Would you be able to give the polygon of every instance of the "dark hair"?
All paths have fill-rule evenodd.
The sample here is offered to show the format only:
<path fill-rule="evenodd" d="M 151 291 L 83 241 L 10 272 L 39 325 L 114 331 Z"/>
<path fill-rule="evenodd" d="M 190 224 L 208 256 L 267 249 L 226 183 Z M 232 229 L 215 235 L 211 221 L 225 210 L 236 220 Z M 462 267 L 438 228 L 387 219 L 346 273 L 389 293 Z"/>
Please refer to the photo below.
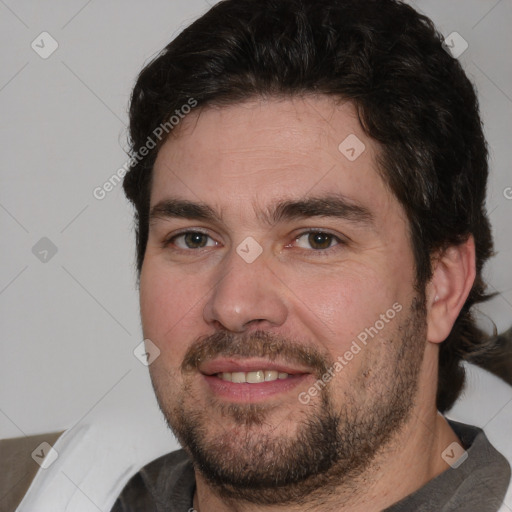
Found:
<path fill-rule="evenodd" d="M 477 327 L 469 308 L 487 298 L 481 273 L 483 264 L 492 254 L 492 237 L 485 209 L 488 152 L 482 129 L 476 93 L 458 61 L 445 51 L 442 38 L 430 20 L 402 2 L 394 0 L 223 0 L 187 28 L 141 71 L 133 91 L 130 107 L 130 137 L 132 164 L 123 184 L 126 195 L 136 208 L 137 268 L 139 278 L 147 241 L 152 168 L 158 151 L 165 139 L 161 138 L 145 158 L 133 156 L 168 118 L 192 99 L 198 106 L 235 104 L 257 96 L 280 97 L 316 94 L 354 102 L 364 131 L 381 145 L 378 170 L 407 213 L 416 266 L 418 290 L 422 290 L 432 275 L 431 258 L 438 250 L 463 243 L 472 233 L 476 246 L 476 280 L 450 334 L 440 347 L 437 406 L 442 413 L 451 407 L 463 388 L 465 377 L 462 361 L 487 351 L 491 342 Z"/>
<path fill-rule="evenodd" d="M 468 360 L 472 363 L 496 375 L 506 382 L 512 385 L 512 326 L 508 330 L 499 335 L 496 330 L 488 351 L 473 354 Z"/>

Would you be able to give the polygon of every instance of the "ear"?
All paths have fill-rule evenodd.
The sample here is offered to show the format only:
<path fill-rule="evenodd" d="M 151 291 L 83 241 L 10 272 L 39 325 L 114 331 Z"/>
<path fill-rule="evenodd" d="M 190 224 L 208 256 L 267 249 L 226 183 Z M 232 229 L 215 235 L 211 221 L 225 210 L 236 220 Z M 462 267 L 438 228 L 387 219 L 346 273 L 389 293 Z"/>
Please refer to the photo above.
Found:
<path fill-rule="evenodd" d="M 440 343 L 447 338 L 468 296 L 473 285 L 476 273 L 475 266 L 475 248 L 474 239 L 471 234 L 465 243 L 455 246 L 451 246 L 441 252 L 433 261 L 433 275 L 426 288 L 427 316 L 427 340 L 433 343 Z"/>

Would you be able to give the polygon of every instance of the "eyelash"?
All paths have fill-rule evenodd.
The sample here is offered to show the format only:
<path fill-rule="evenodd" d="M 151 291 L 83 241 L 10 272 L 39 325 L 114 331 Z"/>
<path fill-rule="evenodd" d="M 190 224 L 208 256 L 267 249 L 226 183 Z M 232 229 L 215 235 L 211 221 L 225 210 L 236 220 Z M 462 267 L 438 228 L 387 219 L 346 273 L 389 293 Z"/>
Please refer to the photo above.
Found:
<path fill-rule="evenodd" d="M 336 244 L 325 249 L 301 249 L 306 252 L 312 252 L 320 256 L 328 255 L 339 246 L 347 245 L 347 242 L 338 236 L 320 229 L 311 229 L 302 232 L 295 236 L 293 241 L 296 242 L 305 235 L 307 235 L 315 233 L 329 236 L 331 240 L 337 242 Z M 213 239 L 209 234 L 199 230 L 188 230 L 173 235 L 165 240 L 162 245 L 165 249 L 166 248 L 177 239 L 188 234 L 198 234 L 203 235 L 213 240 Z M 175 250 L 183 252 L 190 252 L 194 251 L 198 252 L 202 249 L 207 249 L 207 247 L 195 248 L 197 249 L 191 248 L 184 249 L 180 248 L 175 248 Z"/>

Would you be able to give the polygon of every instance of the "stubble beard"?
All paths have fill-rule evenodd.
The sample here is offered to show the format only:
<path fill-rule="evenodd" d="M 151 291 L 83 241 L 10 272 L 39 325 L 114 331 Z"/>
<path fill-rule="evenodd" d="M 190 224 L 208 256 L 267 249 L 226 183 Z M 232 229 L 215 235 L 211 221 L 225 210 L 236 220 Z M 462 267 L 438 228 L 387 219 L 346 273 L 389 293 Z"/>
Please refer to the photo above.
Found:
<path fill-rule="evenodd" d="M 263 404 L 228 404 L 214 400 L 205 408 L 204 397 L 196 397 L 190 386 L 185 385 L 171 405 L 167 398 L 173 392 L 171 387 L 152 377 L 158 402 L 170 428 L 193 461 L 194 465 L 218 496 L 225 499 L 263 505 L 281 505 L 321 501 L 342 485 L 347 490 L 368 469 L 379 450 L 387 444 L 406 423 L 414 406 L 425 343 L 426 319 L 424 299 L 416 297 L 407 316 L 394 330 L 393 339 L 373 339 L 364 350 L 372 350 L 371 343 L 384 343 L 388 352 L 379 351 L 381 359 L 369 360 L 365 370 L 337 401 L 342 405 L 335 406 L 332 384 L 325 386 L 315 401 L 305 407 L 298 406 L 294 414 L 294 429 L 288 429 L 287 434 L 275 434 L 279 427 L 270 422 L 273 407 Z M 300 354 L 301 349 L 290 349 L 291 343 L 277 341 L 265 333 L 257 331 L 241 343 L 234 343 L 231 335 L 218 333 L 192 346 L 188 353 L 188 368 L 201 357 L 217 355 L 266 355 L 272 358 L 282 353 L 281 346 Z M 332 363 L 324 358 L 316 364 L 319 376 Z M 308 359 L 305 352 L 295 359 Z M 365 387 L 371 391 L 360 396 Z"/>

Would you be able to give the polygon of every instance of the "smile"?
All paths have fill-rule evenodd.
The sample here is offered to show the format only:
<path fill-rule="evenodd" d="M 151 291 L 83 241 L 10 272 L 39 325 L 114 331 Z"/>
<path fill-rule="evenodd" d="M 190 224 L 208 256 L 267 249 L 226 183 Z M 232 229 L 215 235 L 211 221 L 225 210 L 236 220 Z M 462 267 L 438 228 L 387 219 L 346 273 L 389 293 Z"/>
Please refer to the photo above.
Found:
<path fill-rule="evenodd" d="M 244 383 L 255 384 L 265 382 L 275 381 L 279 379 L 288 379 L 289 374 L 284 372 L 280 372 L 273 370 L 256 370 L 258 371 L 240 372 L 224 372 L 216 374 L 217 377 L 225 381 L 236 383 Z"/>

